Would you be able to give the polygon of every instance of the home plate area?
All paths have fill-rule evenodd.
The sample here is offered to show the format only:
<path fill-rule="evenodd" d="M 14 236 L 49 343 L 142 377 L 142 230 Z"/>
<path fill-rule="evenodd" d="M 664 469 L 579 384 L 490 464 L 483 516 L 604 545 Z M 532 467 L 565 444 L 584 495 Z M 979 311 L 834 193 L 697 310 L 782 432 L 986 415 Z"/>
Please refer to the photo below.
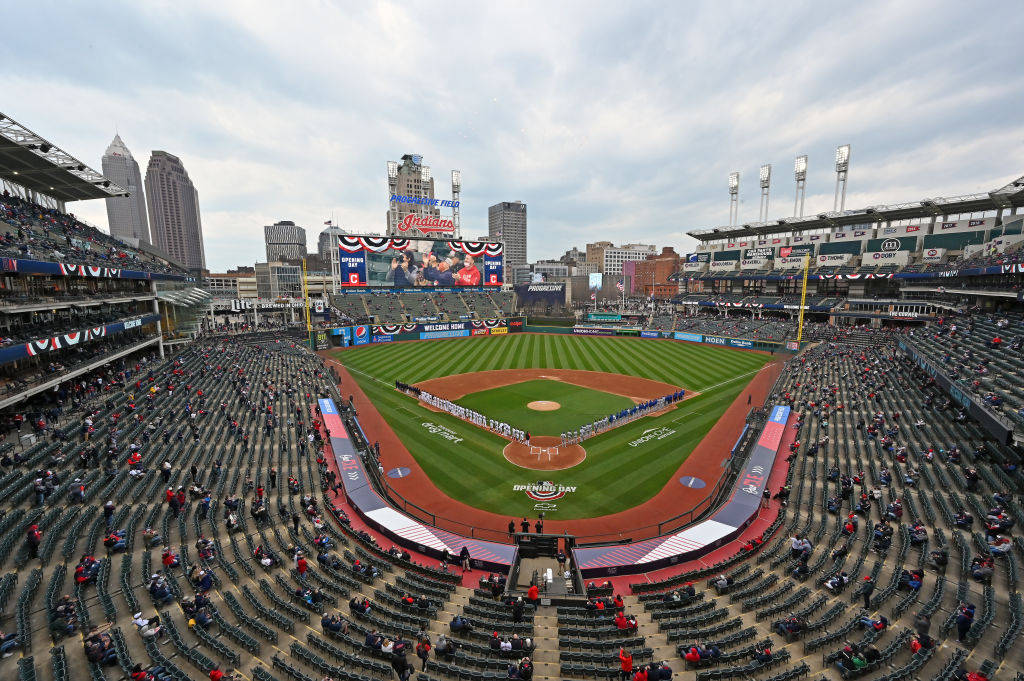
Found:
<path fill-rule="evenodd" d="M 547 436 L 533 436 L 529 444 L 517 442 L 509 442 L 503 449 L 503 456 L 510 462 L 519 467 L 533 470 L 550 471 L 567 469 L 577 465 L 584 461 L 586 457 L 586 450 L 580 444 L 562 445 L 559 437 Z"/>

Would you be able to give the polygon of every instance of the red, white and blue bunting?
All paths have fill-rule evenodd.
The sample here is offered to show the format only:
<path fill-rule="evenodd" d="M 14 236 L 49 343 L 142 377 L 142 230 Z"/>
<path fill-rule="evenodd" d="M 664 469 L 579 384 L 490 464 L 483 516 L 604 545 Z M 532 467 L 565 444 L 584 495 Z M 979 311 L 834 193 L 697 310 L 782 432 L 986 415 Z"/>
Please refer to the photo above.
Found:
<path fill-rule="evenodd" d="M 29 342 L 0 349 L 0 365 L 26 358 L 73 347 L 80 344 L 100 339 L 109 335 L 114 335 L 129 329 L 136 328 L 159 321 L 161 316 L 157 314 L 150 314 L 143 317 L 96 327 L 92 327 L 54 336 L 37 339 Z"/>
<path fill-rule="evenodd" d="M 416 331 L 419 325 L 415 323 L 408 323 L 404 324 L 388 324 L 376 325 L 372 327 L 372 333 L 375 335 L 392 335 L 402 333 L 407 333 Z"/>
<path fill-rule="evenodd" d="M 402 238 L 359 236 L 351 236 L 343 235 L 339 237 L 339 247 L 346 252 L 353 253 L 363 251 L 378 253 L 390 250 L 406 250 L 410 244 L 410 240 Z"/>
<path fill-rule="evenodd" d="M 155 273 L 122 269 L 118 268 L 22 259 L 8 258 L 0 258 L 0 271 L 44 275 L 145 280 L 164 280 L 195 281 L 195 277 L 165 273 Z"/>
<path fill-rule="evenodd" d="M 460 251 L 471 256 L 476 257 L 484 256 L 493 258 L 500 257 L 503 252 L 503 247 L 502 243 L 482 242 L 448 241 L 448 247 L 454 251 Z"/>
<path fill-rule="evenodd" d="M 497 328 L 507 326 L 507 319 L 484 319 L 482 320 L 472 320 L 472 326 L 475 328 Z"/>

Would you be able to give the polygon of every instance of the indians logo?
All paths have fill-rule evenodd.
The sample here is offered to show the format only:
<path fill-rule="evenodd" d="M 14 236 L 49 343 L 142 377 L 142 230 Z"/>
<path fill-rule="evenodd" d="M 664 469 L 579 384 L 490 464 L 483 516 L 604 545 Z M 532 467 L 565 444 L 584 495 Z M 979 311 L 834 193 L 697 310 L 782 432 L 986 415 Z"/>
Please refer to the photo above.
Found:
<path fill-rule="evenodd" d="M 567 493 L 575 492 L 577 488 L 574 486 L 569 486 L 557 485 L 551 481 L 545 481 L 532 484 L 524 485 L 514 485 L 513 491 L 524 491 L 529 499 L 540 502 L 548 502 L 563 498 L 565 497 Z"/>

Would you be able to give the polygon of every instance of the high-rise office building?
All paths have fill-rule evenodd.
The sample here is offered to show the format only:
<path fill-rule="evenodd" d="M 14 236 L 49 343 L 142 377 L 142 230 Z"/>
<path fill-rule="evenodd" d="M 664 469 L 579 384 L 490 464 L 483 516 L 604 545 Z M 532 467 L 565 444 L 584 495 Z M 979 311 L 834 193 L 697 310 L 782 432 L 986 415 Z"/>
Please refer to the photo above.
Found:
<path fill-rule="evenodd" d="M 205 269 L 205 256 L 198 198 L 198 194 L 179 158 L 164 151 L 154 151 L 149 162 L 145 179 L 145 187 L 149 218 L 153 239 L 153 245 L 189 269 Z"/>
<path fill-rule="evenodd" d="M 332 225 L 320 232 L 318 239 L 318 255 L 324 263 L 330 263 L 332 256 L 332 252 L 338 248 L 337 236 L 349 233 L 347 231 L 337 226 Z"/>
<path fill-rule="evenodd" d="M 513 202 L 502 202 L 488 207 L 488 240 L 504 242 L 504 267 L 513 268 L 525 265 L 527 261 L 527 205 L 520 201 Z"/>
<path fill-rule="evenodd" d="M 306 230 L 291 221 L 280 221 L 272 225 L 264 226 L 266 257 L 269 262 L 288 260 L 302 260 L 307 254 Z"/>
<path fill-rule="evenodd" d="M 150 243 L 150 233 L 142 178 L 139 166 L 119 136 L 115 136 L 102 157 L 103 174 L 113 182 L 128 190 L 129 197 L 113 197 L 105 199 L 110 232 L 112 236 L 136 239 L 145 243 Z"/>

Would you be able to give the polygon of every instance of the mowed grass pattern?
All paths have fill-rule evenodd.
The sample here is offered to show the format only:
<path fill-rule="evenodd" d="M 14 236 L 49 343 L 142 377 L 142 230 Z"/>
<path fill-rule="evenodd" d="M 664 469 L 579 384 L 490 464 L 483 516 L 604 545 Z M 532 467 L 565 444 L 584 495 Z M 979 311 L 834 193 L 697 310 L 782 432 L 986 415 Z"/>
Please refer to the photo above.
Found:
<path fill-rule="evenodd" d="M 634 406 L 633 400 L 625 397 L 552 380 L 531 380 L 516 384 L 469 394 L 457 400 L 459 404 L 492 418 L 506 422 L 531 434 L 557 436 L 563 432 Z M 541 400 L 557 402 L 561 407 L 552 411 L 540 411 L 529 408 L 528 403 Z"/>
<path fill-rule="evenodd" d="M 512 485 L 550 480 L 557 484 L 576 486 L 578 491 L 557 501 L 558 509 L 548 517 L 567 519 L 612 514 L 645 502 L 669 482 L 669 478 L 768 359 L 765 355 L 666 340 L 580 337 L 549 334 L 516 334 L 505 337 L 486 337 L 364 346 L 337 351 L 334 356 L 345 365 L 426 473 L 443 492 L 471 506 L 511 516 L 535 515 L 534 504 L 523 492 L 512 492 Z M 586 441 L 587 461 L 568 470 L 544 473 L 522 469 L 506 461 L 501 452 L 506 440 L 450 416 L 423 409 L 415 399 L 394 391 L 394 381 L 413 383 L 430 378 L 486 370 L 519 368 L 555 368 L 599 371 L 651 378 L 702 393 L 662 416 L 645 418 Z M 629 445 L 648 429 L 661 426 L 675 432 L 633 447 Z M 456 433 L 462 442 L 454 442 L 430 431 L 440 425 Z M 388 451 L 382 451 L 383 464 L 388 467 Z"/>

